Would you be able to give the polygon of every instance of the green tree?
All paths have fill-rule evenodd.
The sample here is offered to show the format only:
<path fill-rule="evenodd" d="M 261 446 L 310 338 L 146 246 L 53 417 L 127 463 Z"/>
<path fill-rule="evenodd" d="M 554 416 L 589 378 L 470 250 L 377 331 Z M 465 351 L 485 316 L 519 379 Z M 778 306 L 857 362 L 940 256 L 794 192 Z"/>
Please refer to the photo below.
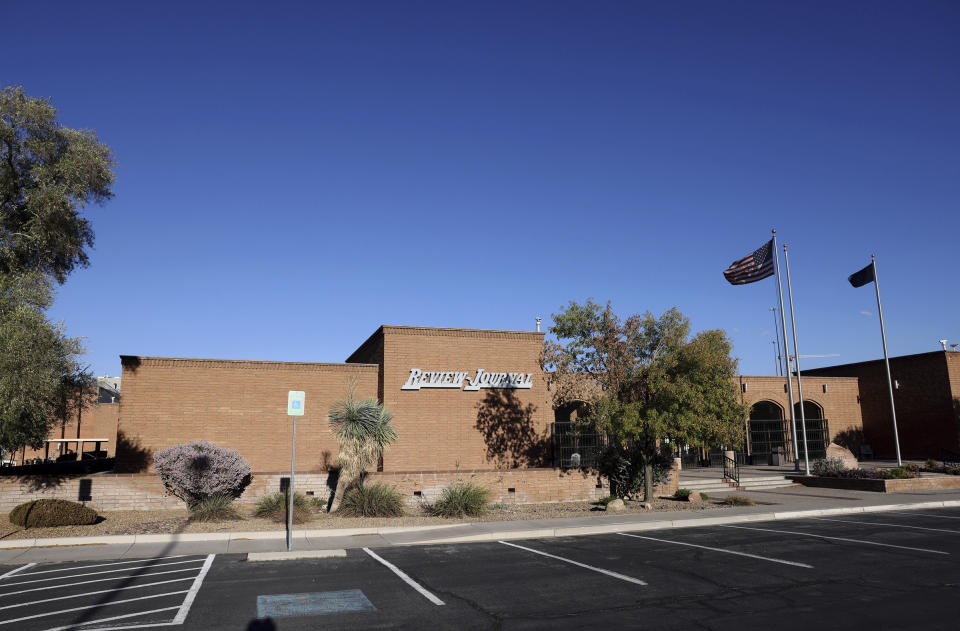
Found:
<path fill-rule="evenodd" d="M 552 371 L 559 400 L 567 392 L 575 390 L 579 398 L 584 398 L 582 385 L 585 380 L 595 384 L 588 397 L 593 420 L 625 454 L 643 461 L 633 464 L 643 469 L 644 499 L 652 500 L 653 466 L 663 440 L 668 439 L 677 445 L 738 444 L 741 440 L 746 409 L 739 399 L 734 382 L 737 364 L 730 354 L 732 347 L 723 330 L 704 331 L 690 339 L 690 321 L 674 307 L 657 317 L 648 312 L 621 320 L 613 311 L 609 302 L 604 307 L 588 299 L 583 305 L 573 302 L 554 317 L 550 331 L 559 341 L 545 343 L 543 359 L 545 369 Z"/>
<path fill-rule="evenodd" d="M 61 416 L 70 412 L 64 408 L 64 402 L 70 400 L 77 376 L 88 372 L 77 360 L 83 349 L 79 339 L 66 337 L 60 324 L 48 321 L 45 312 L 52 300 L 51 282 L 48 277 L 36 271 L 19 274 L 0 273 L 0 448 L 12 453 L 24 446 L 41 447 L 49 432 Z"/>
<path fill-rule="evenodd" d="M 339 446 L 338 458 L 340 469 L 337 485 L 330 508 L 330 513 L 337 510 L 345 492 L 360 479 L 365 469 L 377 463 L 387 446 L 397 440 L 398 436 L 396 429 L 390 424 L 392 413 L 375 398 L 357 399 L 353 385 L 350 385 L 346 399 L 331 405 L 328 417 Z"/>
<path fill-rule="evenodd" d="M 63 127 L 56 119 L 56 110 L 47 100 L 28 97 L 20 86 L 0 89 L 0 273 L 15 273 L 33 269 L 49 275 L 61 284 L 74 268 L 88 265 L 87 248 L 92 247 L 95 238 L 88 220 L 81 215 L 82 208 L 90 202 L 102 203 L 112 197 L 114 159 L 109 148 L 98 140 L 94 132 Z"/>

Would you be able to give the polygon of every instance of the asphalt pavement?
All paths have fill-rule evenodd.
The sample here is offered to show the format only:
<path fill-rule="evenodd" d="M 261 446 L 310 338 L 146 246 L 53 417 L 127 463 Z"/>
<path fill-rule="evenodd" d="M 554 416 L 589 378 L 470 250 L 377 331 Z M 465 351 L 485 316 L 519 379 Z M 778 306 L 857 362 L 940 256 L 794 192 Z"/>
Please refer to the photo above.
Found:
<path fill-rule="evenodd" d="M 462 543 L 352 548 L 339 557 L 293 561 L 249 562 L 245 554 L 190 555 L 94 562 L 12 564 L 0 569 L 0 628 L 34 629 L 153 628 L 176 626 L 186 629 L 579 629 L 583 628 L 702 629 L 758 628 L 783 629 L 957 629 L 956 599 L 960 593 L 960 506 L 916 510 L 894 509 L 874 513 L 840 514 L 663 529 Z"/>

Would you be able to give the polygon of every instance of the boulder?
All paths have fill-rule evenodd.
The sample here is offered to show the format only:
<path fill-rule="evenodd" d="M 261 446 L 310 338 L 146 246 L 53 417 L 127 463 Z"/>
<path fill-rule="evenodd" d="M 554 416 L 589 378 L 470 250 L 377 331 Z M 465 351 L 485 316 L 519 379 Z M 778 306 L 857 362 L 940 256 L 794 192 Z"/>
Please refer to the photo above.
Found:
<path fill-rule="evenodd" d="M 841 459 L 847 469 L 854 469 L 859 468 L 859 463 L 857 459 L 851 451 L 833 442 L 828 445 L 826 452 L 826 459 Z"/>
<path fill-rule="evenodd" d="M 702 501 L 702 497 L 700 493 L 696 491 L 693 491 L 688 495 L 687 500 L 689 502 L 698 502 Z"/>
<path fill-rule="evenodd" d="M 623 500 L 618 498 L 611 501 L 606 505 L 606 512 L 622 512 L 626 510 Z"/>

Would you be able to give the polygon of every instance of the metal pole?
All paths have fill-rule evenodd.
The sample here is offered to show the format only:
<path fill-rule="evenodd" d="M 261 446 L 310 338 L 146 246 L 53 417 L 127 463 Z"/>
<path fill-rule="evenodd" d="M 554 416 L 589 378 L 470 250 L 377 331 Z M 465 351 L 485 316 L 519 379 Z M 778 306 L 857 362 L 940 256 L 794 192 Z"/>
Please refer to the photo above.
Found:
<path fill-rule="evenodd" d="M 885 363 L 888 380 L 888 385 L 892 418 L 893 420 L 893 429 L 896 451 L 898 466 L 902 466 L 902 462 L 898 436 L 891 372 L 888 357 L 887 347 L 885 337 L 885 332 L 879 290 L 879 286 L 875 259 L 875 255 L 872 255 L 873 274 L 878 306 L 878 313 L 880 322 Z"/>
<path fill-rule="evenodd" d="M 805 460 L 805 466 L 806 476 L 811 476 L 810 470 L 808 449 L 805 422 L 805 414 L 802 387 L 801 375 L 797 337 L 796 332 L 795 315 L 792 294 L 792 288 L 787 250 L 787 244 L 783 245 L 788 284 L 788 293 L 791 312 L 792 335 L 794 345 L 798 387 L 798 393 Z M 792 378 L 788 373 L 788 379 Z"/>
<path fill-rule="evenodd" d="M 292 445 L 291 468 L 291 474 L 288 489 L 287 531 L 286 536 L 286 547 L 289 552 L 292 548 L 293 505 L 294 501 L 294 487 L 295 465 L 296 437 L 297 416 L 293 416 L 293 430 Z"/>
<path fill-rule="evenodd" d="M 777 360 L 777 367 L 778 377 L 782 370 L 782 365 L 780 361 L 781 357 L 780 347 L 779 342 L 779 332 L 777 320 L 776 315 L 777 309 L 776 307 L 772 307 L 769 309 L 773 312 L 773 316 L 775 325 L 775 335 L 774 342 L 776 346 Z"/>
<path fill-rule="evenodd" d="M 782 291 L 781 276 L 776 238 L 776 229 L 772 229 L 773 237 L 772 253 L 776 261 L 776 273 L 778 285 L 778 293 L 781 317 L 781 330 L 783 338 L 784 360 L 786 363 L 786 382 L 788 390 L 789 401 L 788 406 L 792 432 L 792 439 L 794 455 L 795 470 L 799 471 L 799 457 L 796 426 L 793 404 L 793 393 L 792 380 L 789 369 L 789 358 L 784 309 Z"/>

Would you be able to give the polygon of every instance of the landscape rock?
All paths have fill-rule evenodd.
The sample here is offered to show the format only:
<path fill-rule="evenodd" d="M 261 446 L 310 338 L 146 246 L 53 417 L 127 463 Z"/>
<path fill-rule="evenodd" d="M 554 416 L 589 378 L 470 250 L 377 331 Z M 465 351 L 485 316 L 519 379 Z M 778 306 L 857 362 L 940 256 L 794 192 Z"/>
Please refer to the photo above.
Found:
<path fill-rule="evenodd" d="M 844 464 L 847 469 L 855 469 L 859 468 L 859 463 L 857 459 L 850 450 L 843 447 L 833 442 L 831 442 L 827 448 L 826 453 L 826 459 L 832 459 L 839 458 Z"/>
<path fill-rule="evenodd" d="M 693 491 L 688 495 L 687 500 L 689 502 L 698 502 L 702 501 L 702 497 L 699 492 Z"/>
<path fill-rule="evenodd" d="M 626 510 L 623 500 L 618 498 L 611 501 L 606 505 L 606 512 L 622 512 Z"/>

